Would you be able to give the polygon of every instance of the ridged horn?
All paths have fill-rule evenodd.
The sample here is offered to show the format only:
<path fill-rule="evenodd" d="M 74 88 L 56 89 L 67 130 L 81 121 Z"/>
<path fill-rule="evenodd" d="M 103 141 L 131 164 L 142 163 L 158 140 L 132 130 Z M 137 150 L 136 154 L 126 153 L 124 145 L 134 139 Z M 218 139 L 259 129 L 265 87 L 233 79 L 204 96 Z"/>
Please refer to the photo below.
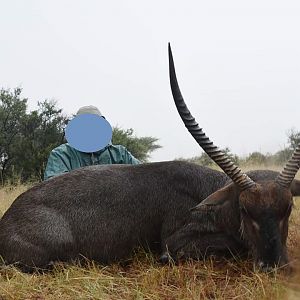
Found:
<path fill-rule="evenodd" d="M 292 156 L 286 164 L 284 168 L 281 173 L 280 173 L 276 179 L 276 182 L 282 186 L 285 187 L 289 187 L 293 180 L 300 167 L 300 143 L 299 143 L 294 152 Z"/>
<path fill-rule="evenodd" d="M 221 151 L 218 147 L 214 145 L 199 126 L 195 119 L 191 114 L 187 106 L 186 105 L 180 90 L 177 80 L 173 58 L 170 44 L 170 42 L 168 46 L 169 58 L 169 67 L 170 83 L 173 96 L 178 112 L 186 127 L 197 142 L 202 148 L 217 165 L 243 190 L 251 187 L 255 185 L 255 182 L 251 179 L 236 166 L 226 154 Z"/>

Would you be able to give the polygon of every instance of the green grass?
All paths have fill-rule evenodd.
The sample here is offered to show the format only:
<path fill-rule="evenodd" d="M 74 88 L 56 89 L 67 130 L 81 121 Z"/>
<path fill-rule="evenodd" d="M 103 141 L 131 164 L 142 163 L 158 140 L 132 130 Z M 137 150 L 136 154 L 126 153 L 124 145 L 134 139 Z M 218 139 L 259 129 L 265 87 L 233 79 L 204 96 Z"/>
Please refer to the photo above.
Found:
<path fill-rule="evenodd" d="M 253 271 L 252 262 L 234 258 L 227 260 L 223 259 L 211 258 L 205 261 L 189 261 L 171 266 L 162 266 L 157 263 L 157 257 L 141 251 L 134 256 L 132 263 L 125 266 L 118 264 L 107 266 L 100 265 L 93 262 L 88 262 L 87 266 L 82 267 L 78 264 L 68 265 L 57 265 L 54 271 L 44 274 L 24 274 L 13 268 L 7 267 L 0 267 L 0 299 L 33 299 L 37 300 L 48 299 L 156 299 L 300 299 L 300 264 L 298 268 L 300 256 L 300 197 L 291 216 L 288 246 L 290 255 L 290 259 L 295 267 L 295 270 L 291 276 L 279 271 L 276 275 L 265 274 Z M 28 188 L 20 185 L 14 188 L 7 187 L 0 190 L 0 212 L 4 212 L 18 195 Z"/>

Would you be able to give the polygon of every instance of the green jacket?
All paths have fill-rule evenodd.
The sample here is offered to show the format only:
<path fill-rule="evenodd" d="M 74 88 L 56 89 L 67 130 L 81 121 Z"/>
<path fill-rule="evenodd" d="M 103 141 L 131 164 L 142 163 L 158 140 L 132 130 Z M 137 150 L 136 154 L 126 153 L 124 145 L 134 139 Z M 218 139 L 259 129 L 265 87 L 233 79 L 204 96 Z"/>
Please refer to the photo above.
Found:
<path fill-rule="evenodd" d="M 124 146 L 120 145 L 114 145 L 110 144 L 104 148 L 99 151 L 93 153 L 89 153 L 81 152 L 72 147 L 67 143 L 65 143 L 57 147 L 51 151 L 47 164 L 44 175 L 44 181 L 54 176 L 56 176 L 84 166 L 103 164 L 138 164 L 140 163 Z"/>

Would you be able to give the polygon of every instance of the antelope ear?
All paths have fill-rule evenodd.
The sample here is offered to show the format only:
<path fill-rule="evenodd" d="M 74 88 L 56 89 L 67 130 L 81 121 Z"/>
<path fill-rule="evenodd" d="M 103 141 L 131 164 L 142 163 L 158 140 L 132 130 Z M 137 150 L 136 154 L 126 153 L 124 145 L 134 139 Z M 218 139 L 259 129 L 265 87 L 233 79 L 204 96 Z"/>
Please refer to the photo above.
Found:
<path fill-rule="evenodd" d="M 203 208 L 205 208 L 217 206 L 221 206 L 225 204 L 231 200 L 237 197 L 238 197 L 239 190 L 235 184 L 233 183 L 232 183 L 218 190 L 212 194 L 210 195 L 196 206 L 190 209 L 190 211 L 195 211 L 200 210 Z"/>
<path fill-rule="evenodd" d="M 300 196 L 300 181 L 296 179 L 294 179 L 291 184 L 291 192 L 293 196 Z"/>

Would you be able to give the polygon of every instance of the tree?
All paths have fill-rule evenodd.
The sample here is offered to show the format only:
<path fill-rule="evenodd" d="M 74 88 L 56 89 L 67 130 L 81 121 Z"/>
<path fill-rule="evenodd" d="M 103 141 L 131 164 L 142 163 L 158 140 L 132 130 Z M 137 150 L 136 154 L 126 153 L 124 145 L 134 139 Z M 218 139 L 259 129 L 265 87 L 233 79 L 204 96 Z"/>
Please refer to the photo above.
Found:
<path fill-rule="evenodd" d="M 156 143 L 159 139 L 152 137 L 136 137 L 132 128 L 124 130 L 118 127 L 113 127 L 113 131 L 112 142 L 114 144 L 120 144 L 124 146 L 138 159 L 143 162 L 149 161 L 150 153 L 157 149 L 162 147 Z"/>
<path fill-rule="evenodd" d="M 17 88 L 12 91 L 2 89 L 0 93 L 0 183 L 3 185 L 5 181 L 16 182 L 14 181 L 42 180 L 46 164 L 50 153 L 52 149 L 65 142 L 64 135 L 64 130 L 69 118 L 62 113 L 62 109 L 58 108 L 55 101 L 44 100 L 38 103 L 38 108 L 30 112 L 27 112 L 27 99 L 21 97 L 22 88 Z M 158 139 L 153 137 L 136 137 L 132 129 L 125 130 L 118 127 L 113 127 L 113 143 L 123 145 L 137 158 L 143 162 L 148 160 L 151 152 L 161 147 L 157 143 Z"/>
<path fill-rule="evenodd" d="M 62 109 L 57 108 L 55 101 L 44 100 L 44 101 L 38 103 L 38 109 L 31 112 L 24 117 L 21 129 L 22 138 L 18 148 L 19 157 L 19 161 L 16 168 L 21 177 L 21 181 L 26 181 L 31 178 L 39 180 L 43 180 L 43 176 L 50 151 L 63 142 L 64 132 L 64 128 L 68 118 L 62 114 Z"/>
<path fill-rule="evenodd" d="M 266 165 L 267 159 L 266 155 L 265 155 L 261 153 L 256 151 L 257 152 L 250 153 L 246 159 L 246 163 L 252 165 Z"/>
<path fill-rule="evenodd" d="M 21 97 L 22 88 L 17 88 L 12 91 L 3 89 L 0 92 L 0 181 L 2 185 L 9 179 L 12 183 L 16 180 L 25 181 L 29 179 L 42 180 L 45 167 L 50 151 L 63 142 L 63 131 L 67 118 L 62 114 L 62 110 L 56 107 L 56 102 L 46 100 L 38 103 L 38 109 L 27 114 L 27 99 Z"/>
<path fill-rule="evenodd" d="M 274 154 L 274 160 L 275 164 L 282 165 L 288 161 L 288 160 L 292 155 L 296 148 L 300 142 L 300 132 L 295 130 L 293 127 L 292 129 L 288 130 L 287 134 L 288 140 L 288 146 L 279 151 Z"/>
<path fill-rule="evenodd" d="M 199 164 L 203 166 L 212 166 L 217 164 L 204 152 L 199 156 L 197 156 L 190 158 L 186 159 L 180 158 L 176 160 L 182 160 L 191 162 Z M 230 158 L 235 164 L 239 164 L 239 158 L 235 153 L 234 155 L 228 147 L 225 148 L 220 150 Z"/>
<path fill-rule="evenodd" d="M 273 156 L 273 160 L 275 165 L 282 165 L 287 162 L 290 157 L 291 157 L 293 150 L 292 150 L 288 147 L 287 147 L 282 150 L 276 152 Z"/>
<path fill-rule="evenodd" d="M 287 134 L 288 138 L 288 140 L 289 148 L 294 151 L 296 148 L 300 143 L 300 132 L 295 130 L 294 128 L 293 128 L 289 130 Z"/>
<path fill-rule="evenodd" d="M 8 89 L 8 90 L 1 89 L 0 94 L 0 171 L 1 183 L 3 186 L 5 179 L 6 175 L 10 172 L 10 176 L 12 176 L 13 168 L 10 167 L 17 162 L 18 156 L 16 149 L 17 146 L 20 141 L 20 136 L 22 120 L 26 113 L 27 99 L 21 99 L 21 88 L 17 88 L 12 91 Z"/>

